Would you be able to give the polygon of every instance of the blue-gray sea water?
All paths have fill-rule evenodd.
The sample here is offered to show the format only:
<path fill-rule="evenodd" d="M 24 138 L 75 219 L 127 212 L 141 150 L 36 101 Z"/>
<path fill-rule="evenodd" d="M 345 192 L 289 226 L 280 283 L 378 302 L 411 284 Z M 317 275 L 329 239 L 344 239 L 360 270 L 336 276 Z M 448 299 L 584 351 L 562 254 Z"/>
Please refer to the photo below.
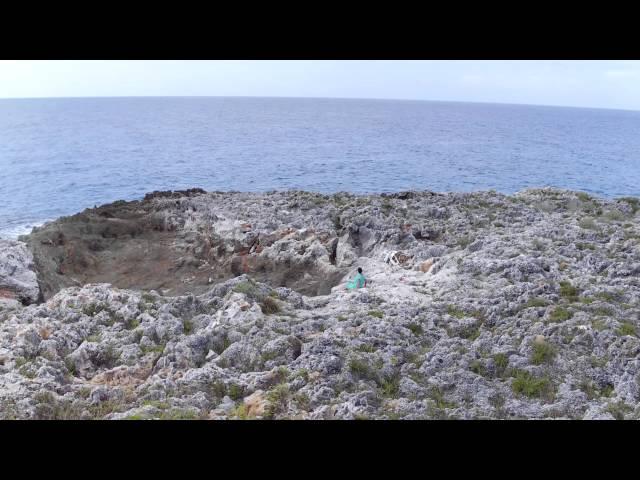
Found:
<path fill-rule="evenodd" d="M 640 112 L 613 110 L 443 102 L 331 99 L 151 97 L 143 98 L 30 99 L 0 100 L 0 236 L 11 237 L 30 231 L 33 225 L 110 201 L 139 199 L 148 191 L 199 187 L 209 190 L 258 191 L 300 189 L 329 193 L 340 191 L 366 193 L 408 190 L 458 191 L 495 190 L 510 194 L 531 186 L 553 186 L 581 190 L 607 197 L 640 195 Z"/>

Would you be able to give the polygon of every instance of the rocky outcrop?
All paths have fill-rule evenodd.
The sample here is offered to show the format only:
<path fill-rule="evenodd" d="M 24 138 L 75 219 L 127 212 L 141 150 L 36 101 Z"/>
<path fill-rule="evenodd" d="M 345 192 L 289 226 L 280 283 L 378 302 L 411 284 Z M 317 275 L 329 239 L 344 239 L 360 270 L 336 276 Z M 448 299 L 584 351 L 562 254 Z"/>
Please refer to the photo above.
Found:
<path fill-rule="evenodd" d="M 493 192 L 442 194 L 415 192 L 363 197 L 341 194 L 326 196 L 301 192 L 259 194 L 186 192 L 154 193 L 141 202 L 116 203 L 48 224 L 24 239 L 33 250 L 41 282 L 46 282 L 46 302 L 34 305 L 11 304 L 0 309 L 0 418 L 213 419 L 284 418 L 317 419 L 527 418 L 640 419 L 640 284 L 638 278 L 640 231 L 637 199 L 604 200 L 556 189 L 531 189 L 510 197 Z M 369 282 L 367 288 L 347 292 L 343 283 L 361 265 Z M 172 260 L 152 267 L 154 256 Z M 93 240 L 102 242 L 103 250 L 88 248 Z"/>
<path fill-rule="evenodd" d="M 39 300 L 40 293 L 36 275 L 34 271 L 33 258 L 31 253 L 22 242 L 0 239 L 0 302 L 13 302 L 17 301 L 26 304 L 33 303 Z"/>

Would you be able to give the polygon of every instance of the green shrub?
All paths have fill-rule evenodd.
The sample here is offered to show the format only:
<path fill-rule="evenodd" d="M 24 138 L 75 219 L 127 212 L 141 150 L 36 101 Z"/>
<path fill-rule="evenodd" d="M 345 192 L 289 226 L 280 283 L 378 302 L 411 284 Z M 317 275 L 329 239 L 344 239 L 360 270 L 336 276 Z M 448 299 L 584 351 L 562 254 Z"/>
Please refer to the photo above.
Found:
<path fill-rule="evenodd" d="M 383 312 L 376 310 L 372 310 L 368 312 L 368 315 L 374 317 L 382 319 L 384 315 Z"/>

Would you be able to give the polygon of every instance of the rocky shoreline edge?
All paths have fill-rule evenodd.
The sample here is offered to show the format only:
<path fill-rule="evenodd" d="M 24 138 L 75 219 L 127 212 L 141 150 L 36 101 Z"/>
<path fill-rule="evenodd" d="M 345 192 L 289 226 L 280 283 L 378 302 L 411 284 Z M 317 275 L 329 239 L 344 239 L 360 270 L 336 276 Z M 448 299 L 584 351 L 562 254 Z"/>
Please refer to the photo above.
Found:
<path fill-rule="evenodd" d="M 605 200 L 580 192 L 547 188 L 529 189 L 510 196 L 492 192 L 460 193 L 407 192 L 362 196 L 344 193 L 325 195 L 301 191 L 258 193 L 188 191 L 154 192 L 137 202 L 118 201 L 48 223 L 16 241 L 0 240 L 0 419 L 516 419 L 640 419 L 640 198 Z M 371 283 L 364 289 L 348 292 L 343 285 L 359 265 Z"/>

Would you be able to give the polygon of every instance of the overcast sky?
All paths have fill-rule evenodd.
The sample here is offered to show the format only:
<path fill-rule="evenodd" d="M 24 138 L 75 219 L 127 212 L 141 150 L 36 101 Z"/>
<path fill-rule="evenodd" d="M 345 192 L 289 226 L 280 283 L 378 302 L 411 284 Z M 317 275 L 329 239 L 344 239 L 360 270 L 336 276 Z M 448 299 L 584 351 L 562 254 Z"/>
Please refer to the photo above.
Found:
<path fill-rule="evenodd" d="M 640 110 L 640 61 L 346 61 L 264 61 L 0 61 L 0 98 L 108 96 L 260 96 L 327 97 L 442 100 L 536 104 Z"/>

